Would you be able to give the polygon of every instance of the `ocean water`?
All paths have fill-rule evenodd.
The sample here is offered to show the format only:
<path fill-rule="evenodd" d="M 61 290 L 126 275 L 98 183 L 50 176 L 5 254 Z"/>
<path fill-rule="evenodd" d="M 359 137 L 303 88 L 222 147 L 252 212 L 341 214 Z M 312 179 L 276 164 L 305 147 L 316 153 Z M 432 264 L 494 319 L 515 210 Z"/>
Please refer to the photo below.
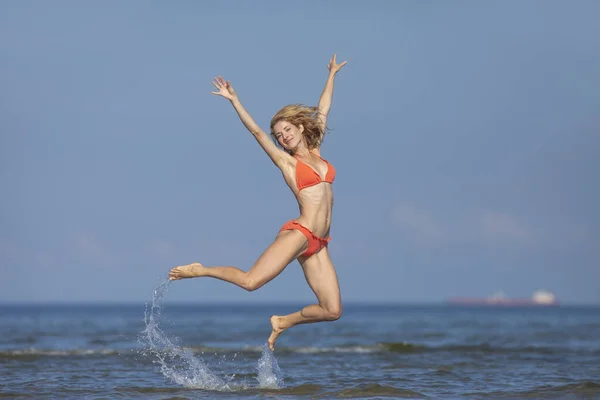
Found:
<path fill-rule="evenodd" d="M 343 317 L 339 321 L 298 326 L 283 333 L 273 354 L 264 346 L 270 332 L 269 316 L 297 311 L 303 304 L 264 304 L 180 305 L 168 303 L 169 282 L 163 282 L 149 297 L 147 305 L 0 305 L 0 398 L 27 399 L 136 399 L 355 398 L 458 399 L 600 399 L 600 307 L 514 308 L 463 307 L 444 305 L 373 305 L 345 304 Z"/>

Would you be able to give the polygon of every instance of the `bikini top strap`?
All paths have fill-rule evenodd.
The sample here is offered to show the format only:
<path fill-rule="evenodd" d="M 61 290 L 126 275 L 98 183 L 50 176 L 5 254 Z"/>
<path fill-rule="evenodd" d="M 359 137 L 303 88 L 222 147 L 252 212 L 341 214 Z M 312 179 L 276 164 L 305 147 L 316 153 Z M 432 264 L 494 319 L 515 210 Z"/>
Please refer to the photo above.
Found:
<path fill-rule="evenodd" d="M 327 164 L 330 164 L 326 161 L 328 160 L 323 159 L 319 154 L 313 153 L 314 154 L 318 156 L 316 157 L 318 157 Z"/>

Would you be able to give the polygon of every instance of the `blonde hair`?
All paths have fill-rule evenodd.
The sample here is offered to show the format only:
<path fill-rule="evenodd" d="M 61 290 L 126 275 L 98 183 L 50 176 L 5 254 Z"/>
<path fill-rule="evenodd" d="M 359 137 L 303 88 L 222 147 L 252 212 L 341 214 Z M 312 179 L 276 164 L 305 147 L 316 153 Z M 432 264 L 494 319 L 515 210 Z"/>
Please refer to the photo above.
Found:
<path fill-rule="evenodd" d="M 284 107 L 275 114 L 271 120 L 270 125 L 271 134 L 276 143 L 278 142 L 273 129 L 276 124 L 281 121 L 286 121 L 296 126 L 303 125 L 304 129 L 303 133 L 308 149 L 312 149 L 317 148 L 321 145 L 325 132 L 328 128 L 322 129 L 318 119 L 318 108 L 313 106 L 308 106 L 300 104 L 292 104 Z"/>

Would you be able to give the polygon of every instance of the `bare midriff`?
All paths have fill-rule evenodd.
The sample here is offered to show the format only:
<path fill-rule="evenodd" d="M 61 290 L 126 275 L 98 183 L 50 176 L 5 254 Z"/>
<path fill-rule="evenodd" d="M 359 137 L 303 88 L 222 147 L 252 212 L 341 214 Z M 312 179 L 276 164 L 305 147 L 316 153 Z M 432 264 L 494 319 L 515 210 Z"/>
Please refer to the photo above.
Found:
<path fill-rule="evenodd" d="M 327 182 L 322 182 L 313 186 L 307 187 L 301 190 L 296 196 L 299 206 L 300 216 L 295 220 L 311 231 L 315 235 L 319 237 L 325 238 L 329 237 L 333 204 L 333 195 L 332 184 Z"/>

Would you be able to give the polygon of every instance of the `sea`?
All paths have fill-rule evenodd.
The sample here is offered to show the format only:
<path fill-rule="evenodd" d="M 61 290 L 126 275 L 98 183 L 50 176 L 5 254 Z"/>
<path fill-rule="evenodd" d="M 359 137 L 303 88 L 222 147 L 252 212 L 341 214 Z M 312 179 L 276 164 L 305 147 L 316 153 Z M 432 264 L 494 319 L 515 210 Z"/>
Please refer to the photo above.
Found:
<path fill-rule="evenodd" d="M 285 314 L 299 310 L 305 304 L 179 304 L 166 301 L 170 283 L 166 281 L 149 290 L 146 304 L 0 304 L 0 398 L 5 399 L 323 399 L 349 398 L 380 399 L 600 399 L 600 306 L 518 307 L 345 303 L 342 317 L 337 321 L 295 326 L 281 335 L 273 353 L 265 345 L 270 332 L 269 317 L 273 314 Z"/>

